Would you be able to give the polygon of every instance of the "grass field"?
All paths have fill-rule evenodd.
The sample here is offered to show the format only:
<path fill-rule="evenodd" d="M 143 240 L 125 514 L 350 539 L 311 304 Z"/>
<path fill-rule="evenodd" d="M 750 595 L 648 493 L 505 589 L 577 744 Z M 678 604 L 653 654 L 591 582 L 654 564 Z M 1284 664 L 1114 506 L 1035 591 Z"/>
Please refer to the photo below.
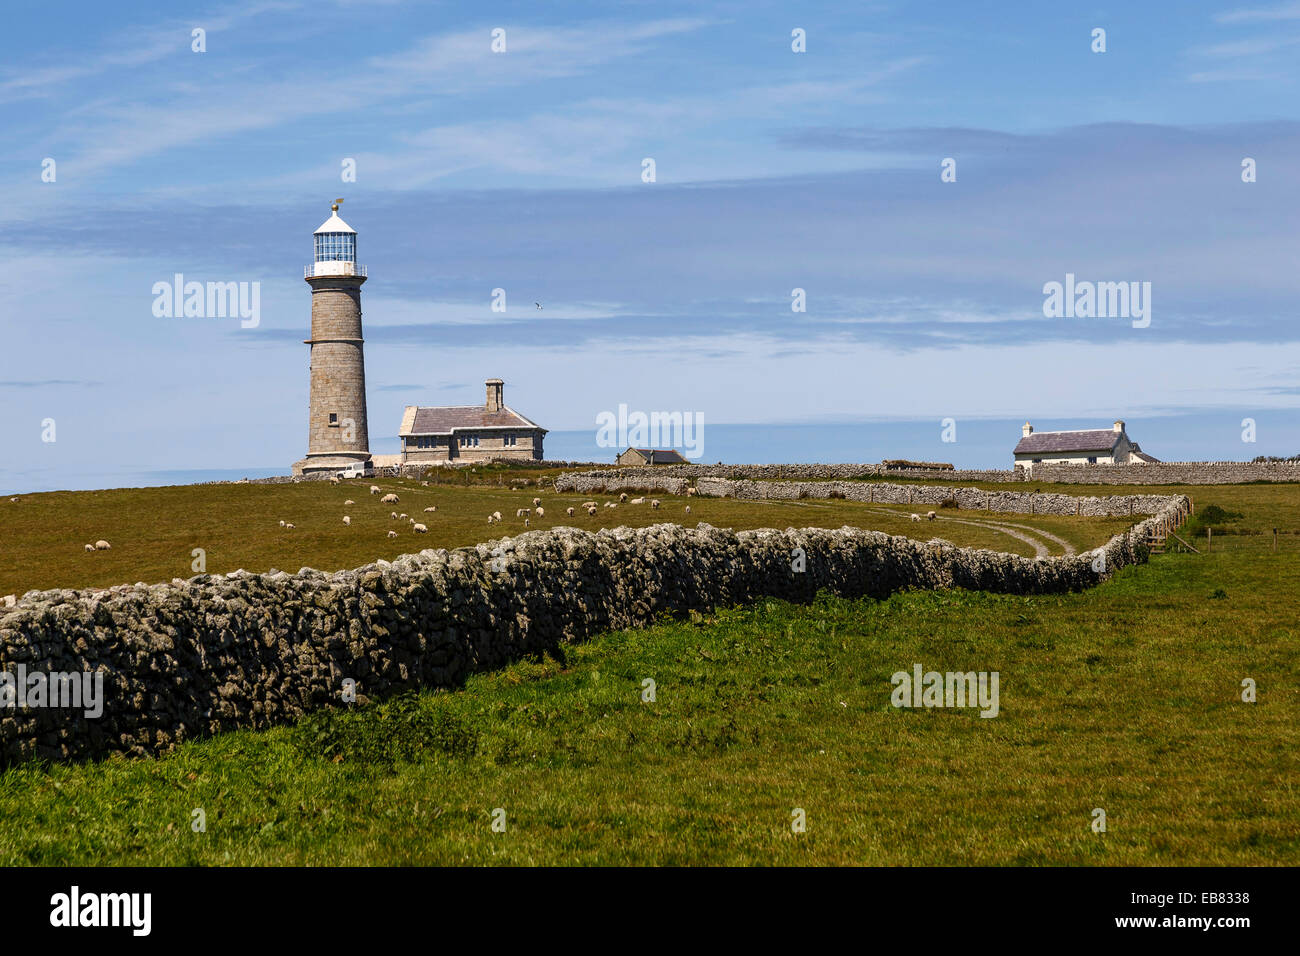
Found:
<path fill-rule="evenodd" d="M 549 658 L 474 677 L 462 690 L 411 695 L 354 713 L 328 713 L 270 732 L 239 732 L 188 745 L 162 759 L 65 766 L 23 766 L 0 774 L 0 864 L 994 864 L 1243 865 L 1300 863 L 1300 663 L 1294 597 L 1300 587 L 1300 557 L 1228 554 L 1160 556 L 1085 594 L 1026 598 L 963 592 L 899 594 L 880 602 L 825 598 L 803 608 L 776 602 L 599 638 Z M 915 663 L 938 670 L 997 670 L 1001 677 L 1001 714 L 985 720 L 972 711 L 891 708 L 889 675 Z M 1242 678 L 1258 681 L 1258 703 L 1240 701 Z M 807 812 L 807 833 L 790 830 L 795 807 Z M 1089 829 L 1097 807 L 1107 812 L 1106 834 Z M 656 681 L 656 702 L 641 702 L 644 679 Z M 494 809 L 505 810 L 506 832 L 492 832 Z M 192 831 L 193 810 L 206 813 L 206 832 Z"/>
<path fill-rule="evenodd" d="M 568 518 L 564 511 L 589 499 L 530 486 L 516 491 L 495 482 L 510 478 L 487 472 L 478 484 L 423 484 L 413 479 L 380 479 L 372 483 L 400 495 L 398 505 L 386 505 L 367 491 L 372 482 L 273 484 L 225 484 L 33 494 L 0 499 L 0 595 L 59 587 L 105 587 L 122 583 L 167 581 L 196 574 L 194 549 L 203 549 L 207 572 L 296 570 L 307 566 L 331 572 L 428 548 L 456 548 L 537 529 L 568 525 L 585 529 L 673 522 L 692 527 L 699 522 L 737 529 L 768 527 L 858 527 L 1027 555 L 1064 553 L 1067 545 L 1081 551 L 1100 545 L 1130 524 L 1129 520 L 994 514 L 976 511 L 944 512 L 935 522 L 911 523 L 911 508 L 826 500 L 760 502 L 660 496 L 661 509 L 626 504 Z M 542 497 L 544 517 L 531 516 L 528 529 L 514 512 Z M 407 522 L 390 519 L 395 510 L 426 524 L 430 533 L 415 535 Z M 86 552 L 84 546 L 101 538 L 111 543 L 112 551 Z M 487 525 L 487 514 L 502 512 L 503 524 Z M 295 525 L 292 530 L 279 527 L 280 519 Z M 598 495 L 592 500 L 617 500 L 616 496 Z"/>
<path fill-rule="evenodd" d="M 0 864 L 696 864 L 1295 865 L 1300 861 L 1300 553 L 1287 539 L 1275 554 L 1266 529 L 1300 525 L 1300 494 L 1293 485 L 1192 488 L 1199 516 L 1213 502 L 1235 517 L 1219 520 L 1212 553 L 1159 555 L 1082 594 L 1022 597 L 956 591 L 902 593 L 882 601 L 821 598 L 806 607 L 772 601 L 618 633 L 473 678 L 461 689 L 407 695 L 360 710 L 316 713 L 295 726 L 194 741 L 163 758 L 55 766 L 29 763 L 0 773 Z M 298 541 L 286 544 L 273 520 L 300 506 L 303 529 L 345 565 L 364 547 L 384 557 L 386 514 L 362 518 L 378 542 L 341 540 L 313 513 L 350 494 L 369 511 L 382 508 L 358 487 L 217 485 L 219 504 L 187 520 L 249 556 L 293 568 Z M 900 709 L 890 706 L 890 675 L 918 664 L 927 670 L 998 671 L 1001 712 L 983 720 L 976 710 Z M 6 544 L 14 515 L 69 510 L 138 529 L 174 489 L 97 493 L 81 503 L 52 494 L 4 505 Z M 840 524 L 845 502 L 758 503 L 690 500 L 694 517 L 729 526 Z M 536 492 L 470 485 L 423 488 L 402 489 L 401 511 L 431 495 L 451 544 L 488 537 L 450 512 L 485 513 L 491 502 L 528 502 Z M 136 553 L 154 557 L 200 545 L 155 523 Z M 1036 524 L 1082 546 L 1111 534 L 1107 521 Z M 609 508 L 624 524 L 670 519 L 683 500 L 663 498 L 668 515 Z M 28 527 L 22 533 L 27 562 L 61 552 Z M 220 527 L 222 511 L 242 513 L 245 528 L 272 523 L 265 538 Z M 922 527 L 949 539 L 993 532 L 993 527 Z M 917 529 L 905 517 L 859 513 L 863 526 L 897 520 L 899 533 Z M 77 554 L 58 566 L 71 582 L 89 584 Z M 1107 833 L 1091 830 L 1095 807 L 1107 812 Z M 1258 701 L 1242 702 L 1244 678 L 1257 682 Z M 806 812 L 807 833 L 790 829 L 795 808 Z M 1 580 L 13 581 L 18 565 L 5 553 Z M 491 828 L 496 808 L 505 810 L 506 832 Z M 655 701 L 642 701 L 644 680 L 655 681 Z M 206 815 L 206 831 L 191 829 L 198 808 Z"/>

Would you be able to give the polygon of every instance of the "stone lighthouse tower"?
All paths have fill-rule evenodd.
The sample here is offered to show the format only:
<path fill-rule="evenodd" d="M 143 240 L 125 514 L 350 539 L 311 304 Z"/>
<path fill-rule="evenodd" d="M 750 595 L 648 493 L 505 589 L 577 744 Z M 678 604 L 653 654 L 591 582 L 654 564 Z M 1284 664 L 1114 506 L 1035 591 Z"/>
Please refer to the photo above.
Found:
<path fill-rule="evenodd" d="M 306 457 L 293 465 L 293 474 L 341 470 L 353 465 L 370 470 L 360 290 L 367 277 L 365 267 L 356 265 L 356 232 L 337 215 L 341 199 L 332 204 L 332 215 L 314 233 L 314 262 L 305 269 L 305 278 L 312 291 L 311 335 L 304 343 L 310 345 L 309 445 Z"/>

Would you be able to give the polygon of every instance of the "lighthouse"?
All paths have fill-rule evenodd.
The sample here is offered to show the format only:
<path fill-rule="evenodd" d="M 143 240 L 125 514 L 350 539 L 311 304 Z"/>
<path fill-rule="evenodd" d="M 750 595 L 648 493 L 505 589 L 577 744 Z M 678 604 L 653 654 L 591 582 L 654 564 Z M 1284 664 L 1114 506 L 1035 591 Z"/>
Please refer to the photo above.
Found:
<path fill-rule="evenodd" d="M 352 470 L 370 473 L 372 462 L 369 450 L 360 287 L 367 279 L 365 267 L 356 265 L 357 234 L 338 214 L 341 198 L 331 205 L 331 216 L 314 232 L 314 261 L 305 268 L 305 279 L 312 291 L 311 337 L 303 342 L 310 346 L 309 442 L 306 457 L 293 465 L 294 475 Z"/>

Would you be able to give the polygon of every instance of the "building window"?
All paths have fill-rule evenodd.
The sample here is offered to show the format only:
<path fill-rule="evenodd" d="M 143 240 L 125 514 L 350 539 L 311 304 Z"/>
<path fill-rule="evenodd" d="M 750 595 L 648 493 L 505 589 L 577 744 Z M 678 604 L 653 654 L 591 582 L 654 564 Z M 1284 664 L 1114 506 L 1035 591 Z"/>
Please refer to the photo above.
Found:
<path fill-rule="evenodd" d="M 1087 458 L 1087 462 L 1091 464 L 1096 464 L 1098 459 L 1094 456 Z"/>
<path fill-rule="evenodd" d="M 338 426 L 338 417 L 337 413 L 329 413 L 329 426 Z"/>
<path fill-rule="evenodd" d="M 517 436 L 512 434 L 508 434 L 503 437 L 503 445 L 508 446 L 515 446 L 517 443 Z"/>

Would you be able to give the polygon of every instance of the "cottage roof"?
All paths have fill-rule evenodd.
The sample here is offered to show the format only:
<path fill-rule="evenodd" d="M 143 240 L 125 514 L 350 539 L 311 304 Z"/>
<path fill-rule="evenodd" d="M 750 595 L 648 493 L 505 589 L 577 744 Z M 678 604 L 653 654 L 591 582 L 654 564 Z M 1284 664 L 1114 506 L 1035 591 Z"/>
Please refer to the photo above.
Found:
<path fill-rule="evenodd" d="M 638 451 L 650 464 L 686 464 L 690 463 L 681 454 L 674 450 L 666 449 L 634 448 L 630 450 Z"/>
<path fill-rule="evenodd" d="M 404 437 L 419 435 L 446 435 L 462 430 L 512 428 L 547 431 L 508 407 L 490 413 L 484 405 L 432 407 L 407 406 L 399 436 Z"/>
<path fill-rule="evenodd" d="M 1035 432 L 1020 439 L 1014 450 L 1015 454 L 1074 452 L 1109 452 L 1114 448 L 1121 434 L 1111 429 L 1095 429 L 1093 430 L 1055 431 Z"/>

